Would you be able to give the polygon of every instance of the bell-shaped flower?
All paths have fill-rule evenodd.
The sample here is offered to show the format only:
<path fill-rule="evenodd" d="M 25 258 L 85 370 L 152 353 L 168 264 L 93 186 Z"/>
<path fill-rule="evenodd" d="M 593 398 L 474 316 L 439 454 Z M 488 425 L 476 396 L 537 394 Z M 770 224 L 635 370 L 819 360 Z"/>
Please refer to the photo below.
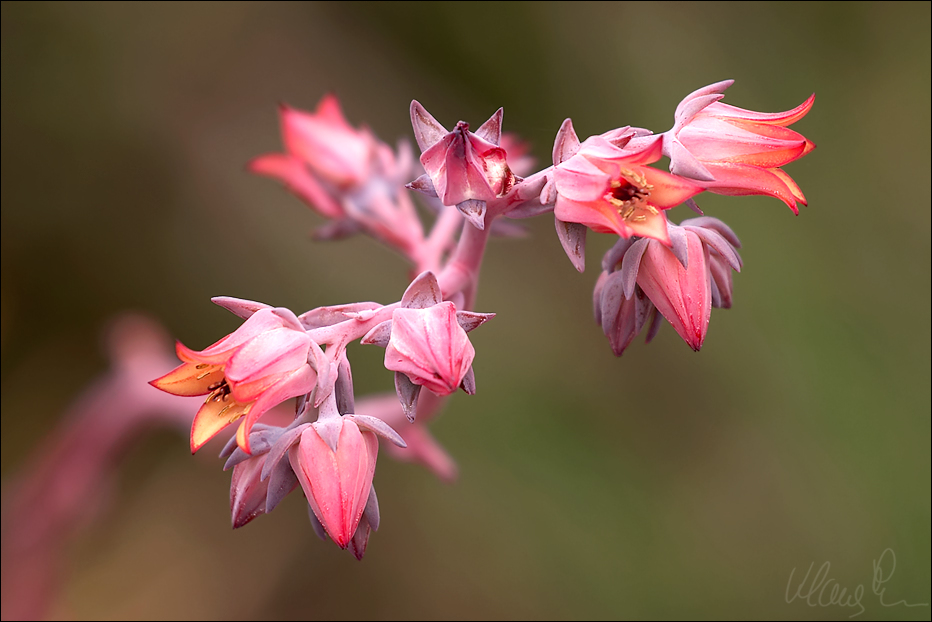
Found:
<path fill-rule="evenodd" d="M 384 363 L 387 369 L 405 374 L 414 384 L 423 386 L 438 395 L 448 395 L 456 391 L 461 384 L 474 359 L 475 351 L 465 331 L 457 321 L 457 311 L 453 302 L 446 301 L 424 309 L 395 309 L 392 315 L 392 327 L 390 340 L 386 348 Z"/>
<path fill-rule="evenodd" d="M 591 137 L 580 145 L 574 134 L 568 139 L 566 122 L 554 150 L 553 190 L 556 194 L 554 214 L 559 221 L 580 224 L 599 232 L 616 234 L 625 238 L 636 236 L 655 239 L 670 245 L 666 218 L 662 211 L 680 204 L 703 190 L 702 186 L 693 181 L 647 166 L 662 157 L 662 142 L 660 137 L 635 137 L 634 133 L 617 132 Z"/>
<path fill-rule="evenodd" d="M 411 119 L 416 139 L 422 152 L 419 160 L 427 173 L 408 186 L 441 199 L 444 205 L 456 206 L 473 225 L 480 229 L 484 228 L 484 219 L 487 202 L 507 194 L 517 180 L 508 165 L 506 151 L 501 145 L 501 125 L 503 113 L 501 108 L 474 133 L 469 131 L 469 125 L 461 120 L 452 131 L 447 131 L 417 100 L 411 103 Z"/>
<path fill-rule="evenodd" d="M 695 233 L 685 232 L 687 262 L 685 266 L 671 249 L 652 240 L 648 240 L 637 274 L 637 284 L 688 345 L 697 351 L 701 348 L 708 328 L 711 309 L 711 289 L 708 268 L 708 253 Z"/>
<path fill-rule="evenodd" d="M 680 226 L 669 224 L 671 243 L 668 247 L 653 239 L 621 240 L 603 257 L 603 272 L 595 287 L 594 302 L 596 319 L 609 338 L 616 354 L 620 354 L 651 319 L 648 340 L 653 337 L 659 325 L 654 319 L 654 307 L 695 351 L 700 349 L 706 335 L 712 307 L 730 307 L 732 296 L 731 270 L 741 271 L 741 260 L 736 250 L 741 244 L 730 228 L 719 220 L 707 216 L 684 221 Z"/>
<path fill-rule="evenodd" d="M 298 443 L 290 447 L 288 454 L 290 462 L 314 515 L 334 542 L 344 549 L 350 545 L 359 525 L 370 495 L 378 451 L 378 441 L 374 432 L 363 430 L 350 418 L 342 417 L 324 423 L 318 422 L 305 427 Z"/>
<path fill-rule="evenodd" d="M 251 163 L 253 171 L 280 178 L 287 183 L 298 180 L 293 170 L 287 175 L 281 175 L 288 170 L 275 165 L 289 159 L 307 167 L 308 171 L 319 179 L 336 187 L 345 189 L 365 183 L 379 142 L 367 128 L 357 129 L 348 123 L 335 96 L 327 95 L 320 102 L 315 112 L 309 113 L 283 105 L 280 109 L 282 135 L 286 153 L 262 156 Z M 300 183 L 292 186 L 302 187 Z"/>
<path fill-rule="evenodd" d="M 365 127 L 357 129 L 348 123 L 335 96 L 327 95 L 320 102 L 315 112 L 309 113 L 282 105 L 280 113 L 285 152 L 262 155 L 248 164 L 251 172 L 281 180 L 299 198 L 330 221 L 314 232 L 317 239 L 337 239 L 363 230 L 408 254 L 422 240 L 423 234 L 414 206 L 403 187 L 410 178 L 414 164 L 413 154 L 407 142 L 400 144 L 397 154 Z"/>
<path fill-rule="evenodd" d="M 670 170 L 674 174 L 698 180 L 711 192 L 726 195 L 769 195 L 784 201 L 794 212 L 798 213 L 797 202 L 806 205 L 805 197 L 794 180 L 779 168 L 804 156 L 814 149 L 815 145 L 805 137 L 787 127 L 805 116 L 814 104 L 814 94 L 793 110 L 776 113 L 762 113 L 742 109 L 720 102 L 733 80 L 727 80 L 700 89 L 687 96 L 676 109 L 674 127 L 663 135 L 663 151 L 671 160 Z"/>
<path fill-rule="evenodd" d="M 492 318 L 494 314 L 458 311 L 453 301 L 443 301 L 440 287 L 435 275 L 428 270 L 415 278 L 402 296 L 401 305 L 393 311 L 392 319 L 377 325 L 362 339 L 362 343 L 386 347 L 384 362 L 386 368 L 395 372 L 396 390 L 409 420 L 414 421 L 417 401 L 421 386 L 440 396 L 449 395 L 460 387 L 470 394 L 475 393 L 475 379 L 471 367 L 476 352 L 466 334 Z"/>
<path fill-rule="evenodd" d="M 262 308 L 257 311 L 236 331 L 202 351 L 194 351 L 178 342 L 176 351 L 183 364 L 150 384 L 171 394 L 185 396 L 208 395 L 195 416 L 191 434 L 191 450 L 195 452 L 228 425 L 242 419 L 236 438 L 240 448 L 250 454 L 249 438 L 250 430 L 262 414 L 287 399 L 308 393 L 316 386 L 317 374 L 308 361 L 320 349 L 310 338 L 292 311 L 281 308 Z"/>

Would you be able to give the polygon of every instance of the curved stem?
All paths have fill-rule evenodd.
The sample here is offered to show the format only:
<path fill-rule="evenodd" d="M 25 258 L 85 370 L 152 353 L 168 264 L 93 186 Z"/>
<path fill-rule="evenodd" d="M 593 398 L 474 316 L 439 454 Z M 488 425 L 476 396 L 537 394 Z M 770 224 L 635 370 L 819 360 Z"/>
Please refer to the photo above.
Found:
<path fill-rule="evenodd" d="M 437 273 L 440 269 L 443 255 L 453 243 L 456 231 L 462 226 L 463 218 L 459 211 L 453 207 L 443 207 L 429 234 L 422 245 L 416 266 L 419 273 L 429 270 Z"/>
<path fill-rule="evenodd" d="M 468 293 L 465 309 L 471 308 L 480 267 L 489 235 L 491 219 L 487 218 L 485 229 L 480 230 L 470 224 L 465 223 L 459 242 L 453 255 L 438 276 L 438 280 L 445 299 L 459 292 Z"/>
<path fill-rule="evenodd" d="M 400 302 L 395 302 L 372 311 L 372 315 L 364 319 L 350 318 L 332 325 L 316 328 L 306 331 L 312 340 L 319 345 L 335 346 L 340 349 L 344 348 L 347 344 L 362 337 L 376 325 L 391 318 L 394 309 L 400 306 Z"/>

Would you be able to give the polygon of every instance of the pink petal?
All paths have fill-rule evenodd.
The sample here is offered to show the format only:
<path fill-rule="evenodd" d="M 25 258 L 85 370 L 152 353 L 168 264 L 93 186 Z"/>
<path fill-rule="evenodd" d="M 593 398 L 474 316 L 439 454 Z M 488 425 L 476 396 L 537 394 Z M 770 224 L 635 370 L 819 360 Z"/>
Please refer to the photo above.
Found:
<path fill-rule="evenodd" d="M 364 132 L 357 131 L 344 122 L 335 122 L 332 116 L 321 117 L 317 115 L 306 113 L 284 106 L 280 111 L 284 144 L 288 153 L 307 163 L 311 168 L 333 184 L 344 187 L 356 185 L 367 178 L 375 142 L 371 136 Z"/>
<path fill-rule="evenodd" d="M 239 403 L 228 396 L 227 400 L 219 399 L 209 399 L 203 404 L 194 417 L 191 434 L 191 450 L 193 454 L 226 427 L 241 417 L 252 405 Z"/>
<path fill-rule="evenodd" d="M 280 180 L 295 195 L 325 217 L 337 219 L 344 216 L 342 208 L 332 199 L 330 195 L 309 172 L 304 162 L 296 157 L 286 154 L 267 154 L 251 161 L 247 167 L 250 172 Z"/>
<path fill-rule="evenodd" d="M 222 368 L 214 365 L 191 363 L 184 363 L 167 374 L 155 380 L 150 381 L 149 384 L 161 390 L 174 395 L 183 396 L 192 396 L 205 395 L 210 392 L 208 387 L 223 378 Z"/>
<path fill-rule="evenodd" d="M 237 445 L 247 453 L 251 453 L 249 441 L 249 435 L 253 426 L 263 414 L 275 406 L 288 399 L 306 394 L 313 390 L 317 381 L 317 374 L 307 364 L 290 373 L 276 378 L 277 382 L 269 386 L 257 395 L 256 399 L 237 432 Z M 233 387 L 234 395 L 237 387 Z"/>
<path fill-rule="evenodd" d="M 686 269 L 669 249 L 657 243 L 650 243 L 640 265 L 637 282 L 651 301 L 693 350 L 700 350 L 707 331 L 711 309 L 711 288 L 707 266 L 707 252 L 696 234 L 687 231 L 689 269 Z"/>
<path fill-rule="evenodd" d="M 229 360 L 225 370 L 227 378 L 233 383 L 249 383 L 263 376 L 293 371 L 306 364 L 311 340 L 305 332 L 286 328 L 278 328 L 258 335 L 240 347 Z"/>
<path fill-rule="evenodd" d="M 728 163 L 709 163 L 708 167 L 715 177 L 715 182 L 704 182 L 708 191 L 718 194 L 733 196 L 758 195 L 768 195 L 779 199 L 786 203 L 794 213 L 798 213 L 796 193 L 802 194 L 794 183 L 793 191 L 788 187 L 785 178 L 785 173 L 776 174 L 779 169 L 763 169 L 748 165 Z"/>
<path fill-rule="evenodd" d="M 660 209 L 669 209 L 679 205 L 691 197 L 704 191 L 704 186 L 685 178 L 650 167 L 636 167 L 636 172 L 642 174 L 653 187 L 647 200 L 652 205 Z"/>
<path fill-rule="evenodd" d="M 701 111 L 703 115 L 717 116 L 741 119 L 772 125 L 788 126 L 802 119 L 810 110 L 814 104 L 815 94 L 812 94 L 807 100 L 795 108 L 784 112 L 772 113 L 764 113 L 746 110 L 718 102 Z"/>
<path fill-rule="evenodd" d="M 554 181 L 558 194 L 558 202 L 560 197 L 579 202 L 587 202 L 601 200 L 609 188 L 613 176 L 601 169 L 583 155 L 578 154 L 554 169 Z M 562 219 L 571 222 L 579 222 L 572 220 Z"/>

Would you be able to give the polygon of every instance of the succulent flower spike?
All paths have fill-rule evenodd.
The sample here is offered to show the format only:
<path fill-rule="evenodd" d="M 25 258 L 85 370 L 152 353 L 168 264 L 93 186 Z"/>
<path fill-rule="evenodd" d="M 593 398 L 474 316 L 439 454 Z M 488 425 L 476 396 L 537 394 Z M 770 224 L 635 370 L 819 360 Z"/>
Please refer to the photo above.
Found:
<path fill-rule="evenodd" d="M 185 396 L 208 395 L 194 419 L 191 435 L 191 450 L 195 452 L 228 425 L 242 419 L 236 440 L 243 451 L 250 453 L 249 434 L 252 427 L 262 414 L 286 399 L 309 393 L 316 386 L 317 374 L 308 362 L 309 356 L 313 354 L 312 341 L 292 311 L 280 308 L 264 308 L 257 311 L 236 331 L 203 351 L 193 351 L 178 342 L 176 351 L 183 364 L 171 372 L 150 382 L 155 387 L 172 394 Z"/>
<path fill-rule="evenodd" d="M 652 238 L 668 245 L 667 220 L 662 211 L 678 205 L 704 189 L 695 182 L 646 166 L 660 159 L 663 150 L 660 136 L 640 139 L 636 148 L 628 148 L 627 141 L 635 135 L 631 133 L 614 137 L 614 142 L 603 136 L 593 136 L 582 143 L 574 155 L 554 167 L 553 180 L 556 197 L 554 215 L 561 221 L 580 224 L 599 232 L 616 234 L 626 238 L 633 236 Z M 568 137 L 554 150 L 562 153 L 561 157 L 572 150 L 572 139 Z M 619 147 L 615 144 L 624 144 L 626 148 Z"/>
<path fill-rule="evenodd" d="M 485 226 L 486 203 L 507 193 L 517 180 L 508 165 L 506 151 L 501 146 L 501 125 L 503 112 L 501 108 L 474 133 L 469 131 L 469 124 L 461 121 L 449 132 L 417 101 L 412 101 L 410 112 L 415 136 L 422 153 L 420 161 L 427 173 L 410 184 L 411 188 L 440 198 L 444 205 L 455 205 L 472 224 L 482 230 Z"/>
<path fill-rule="evenodd" d="M 780 168 L 813 150 L 813 142 L 787 128 L 809 112 L 814 98 L 787 112 L 768 114 L 739 109 L 721 102 L 730 80 L 695 90 L 676 107 L 674 127 L 660 135 L 627 124 L 581 141 L 568 117 L 555 135 L 551 165 L 535 171 L 526 145 L 502 132 L 502 108 L 474 131 L 462 120 L 449 131 L 415 100 L 409 110 L 422 172 L 407 141 L 394 151 L 365 128 L 350 126 L 334 96 L 325 97 L 313 113 L 282 107 L 280 114 L 286 152 L 261 156 L 250 164 L 251 171 L 279 179 L 328 220 L 314 237 L 333 240 L 361 231 L 377 238 L 408 260 L 413 278 L 399 301 L 385 304 L 364 301 L 316 307 L 300 315 L 248 299 L 217 297 L 212 301 L 245 320 L 239 329 L 201 352 L 176 344 L 182 365 L 150 383 L 163 391 L 183 396 L 207 396 L 194 418 L 190 443 L 193 452 L 231 423 L 239 426 L 221 454 L 232 473 L 230 498 L 233 526 L 238 527 L 271 510 L 299 484 L 307 499 L 310 521 L 317 534 L 362 558 L 381 519 L 373 482 L 381 436 L 393 457 L 422 464 L 448 482 L 456 477 L 457 465 L 426 427 L 456 389 L 475 394 L 474 349 L 468 334 L 495 315 L 473 311 L 483 257 L 492 236 L 519 236 L 527 231 L 512 221 L 554 212 L 557 238 L 577 271 L 585 271 L 588 229 L 618 236 L 604 257 L 593 293 L 593 315 L 619 357 L 643 331 L 649 343 L 665 319 L 694 351 L 702 348 L 713 308 L 733 305 L 733 271 L 741 271 L 740 242 L 724 222 L 705 216 L 693 198 L 705 190 L 725 195 L 761 194 L 780 198 L 794 210 L 806 200 L 794 181 Z M 348 353 L 354 341 L 385 347 L 384 367 L 394 373 L 395 394 L 356 398 Z M 684 203 L 699 215 L 678 225 L 669 222 L 666 211 Z M 408 189 L 418 191 L 430 218 L 427 229 Z M 274 415 L 256 421 L 273 407 L 292 397 L 298 399 L 277 409 L 291 423 Z M 651 166 L 665 156 L 670 157 L 670 172 Z M 408 420 L 404 438 L 394 430 Z M 168 368 L 145 374 L 147 380 Z"/>
<path fill-rule="evenodd" d="M 742 109 L 719 102 L 733 81 L 727 80 L 700 89 L 689 95 L 677 107 L 674 127 L 663 135 L 663 153 L 671 158 L 670 172 L 700 181 L 710 192 L 726 195 L 769 195 L 784 201 L 797 214 L 797 202 L 806 205 L 806 199 L 796 183 L 780 168 L 806 155 L 816 147 L 805 137 L 787 127 L 805 116 L 814 104 L 814 94 L 793 110 L 777 113 L 761 113 Z"/>

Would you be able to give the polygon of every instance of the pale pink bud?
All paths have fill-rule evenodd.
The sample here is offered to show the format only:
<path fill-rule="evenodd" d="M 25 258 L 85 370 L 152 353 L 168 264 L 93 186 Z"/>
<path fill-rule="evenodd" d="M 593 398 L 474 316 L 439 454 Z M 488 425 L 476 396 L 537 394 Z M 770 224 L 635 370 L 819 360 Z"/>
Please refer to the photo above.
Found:
<path fill-rule="evenodd" d="M 412 124 L 418 144 L 422 151 L 420 161 L 427 174 L 412 183 L 411 187 L 439 197 L 444 205 L 457 206 L 472 223 L 480 229 L 484 227 L 485 203 L 506 194 L 515 183 L 515 177 L 508 165 L 506 151 L 500 146 L 502 113 L 501 108 L 474 133 L 469 131 L 469 125 L 461 121 L 449 132 L 417 102 L 413 101 L 411 107 Z"/>
<path fill-rule="evenodd" d="M 299 443 L 289 448 L 289 460 L 314 514 L 334 542 L 344 549 L 349 545 L 358 527 L 369 496 L 376 465 L 379 441 L 374 433 L 360 430 L 356 423 L 343 417 L 335 449 L 331 448 L 318 432 L 316 423 L 309 426 L 302 432 Z"/>
<path fill-rule="evenodd" d="M 307 360 L 314 344 L 294 314 L 286 309 L 262 308 L 255 312 L 239 329 L 202 351 L 194 351 L 179 343 L 176 348 L 177 354 L 184 363 L 173 371 L 151 382 L 155 387 L 172 394 L 185 396 L 208 395 L 206 400 L 195 416 L 191 434 L 191 450 L 195 452 L 228 425 L 242 419 L 237 435 L 237 443 L 249 454 L 249 434 L 252 427 L 262 414 L 283 401 L 310 392 L 316 384 L 317 374 Z"/>
<path fill-rule="evenodd" d="M 475 355 L 475 351 L 465 331 L 458 321 L 456 307 L 452 302 L 447 301 L 423 309 L 411 308 L 398 308 L 393 311 L 390 340 L 387 345 L 384 362 L 387 369 L 405 374 L 414 384 L 423 386 L 438 395 L 449 395 L 457 390 L 469 370 Z"/>

